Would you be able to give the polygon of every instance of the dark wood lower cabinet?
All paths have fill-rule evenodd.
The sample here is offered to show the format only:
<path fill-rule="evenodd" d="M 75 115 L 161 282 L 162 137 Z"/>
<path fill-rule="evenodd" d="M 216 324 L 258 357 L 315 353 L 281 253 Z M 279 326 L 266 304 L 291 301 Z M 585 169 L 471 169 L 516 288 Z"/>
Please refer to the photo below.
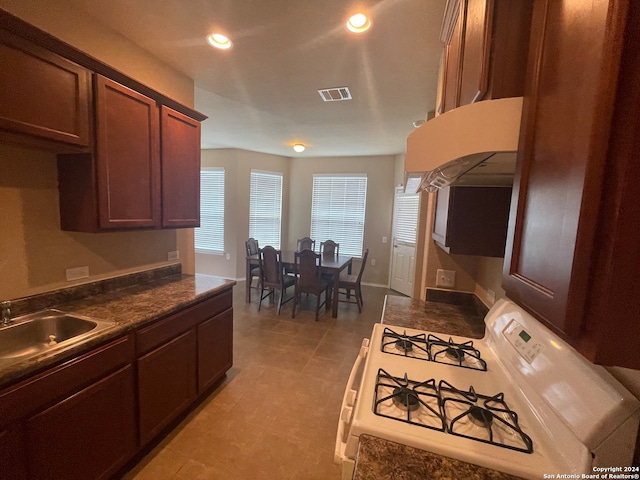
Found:
<path fill-rule="evenodd" d="M 108 478 L 132 456 L 136 449 L 135 407 L 133 367 L 129 365 L 27 420 L 26 425 L 27 449 L 29 453 L 29 470 L 30 478 L 39 479 L 76 479 L 80 480 Z"/>
<path fill-rule="evenodd" d="M 190 330 L 138 359 L 138 389 L 139 411 L 140 441 L 143 446 L 149 441 L 192 403 L 196 396 L 196 336 L 194 331 Z"/>
<path fill-rule="evenodd" d="M 232 292 L 230 288 L 222 292 L 109 342 L 15 384 L 0 390 L 0 479 L 67 480 L 105 479 L 117 474 L 137 453 L 183 413 L 232 366 L 233 325 Z"/>
<path fill-rule="evenodd" d="M 0 432 L 0 477 L 14 480 L 23 480 L 28 478 L 27 467 L 27 459 L 23 431 L 21 425 L 13 425 Z"/>
<path fill-rule="evenodd" d="M 202 323 L 197 327 L 198 337 L 198 392 L 201 393 L 221 378 L 232 365 L 233 360 L 232 356 L 233 340 L 233 310 L 229 310 Z"/>

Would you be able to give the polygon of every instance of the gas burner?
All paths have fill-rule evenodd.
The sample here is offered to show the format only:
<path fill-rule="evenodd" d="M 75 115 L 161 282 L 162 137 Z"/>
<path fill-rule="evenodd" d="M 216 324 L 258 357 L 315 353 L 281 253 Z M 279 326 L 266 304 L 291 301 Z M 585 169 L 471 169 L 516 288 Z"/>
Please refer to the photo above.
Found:
<path fill-rule="evenodd" d="M 490 427 L 492 423 L 493 419 L 493 415 L 490 410 L 474 405 L 469 408 L 468 415 L 470 420 L 477 425 L 481 427 Z"/>
<path fill-rule="evenodd" d="M 427 345 L 426 334 L 410 335 L 405 332 L 401 333 L 396 332 L 391 329 L 385 327 L 383 333 L 381 347 L 381 351 L 386 353 L 425 360 L 429 360 L 429 354 L 427 350 Z"/>
<path fill-rule="evenodd" d="M 419 382 L 409 379 L 406 373 L 403 378 L 392 376 L 383 369 L 378 369 L 374 401 L 374 413 L 380 416 L 444 432 L 445 424 L 440 408 L 440 400 L 434 378 L 423 382 Z"/>
<path fill-rule="evenodd" d="M 393 391 L 392 401 L 402 410 L 408 410 L 413 411 L 419 408 L 419 401 L 416 394 L 409 388 L 405 386 L 397 386 Z"/>
<path fill-rule="evenodd" d="M 441 398 L 441 404 L 447 431 L 451 434 L 494 445 L 526 453 L 533 453 L 533 444 L 531 438 L 523 432 L 519 425 L 517 414 L 509 408 L 502 392 L 492 396 L 478 395 L 472 386 L 466 391 L 458 389 L 442 379 L 437 387 Z"/>
<path fill-rule="evenodd" d="M 413 347 L 412 348 L 412 343 L 410 340 L 406 339 L 398 339 L 395 343 L 395 347 L 400 351 L 406 353 L 411 351 Z"/>
<path fill-rule="evenodd" d="M 447 341 L 440 338 L 430 333 L 427 339 L 427 349 L 431 360 L 438 363 L 453 365 L 476 370 L 486 371 L 487 367 L 486 363 L 481 357 L 480 351 L 474 348 L 472 339 L 462 343 L 456 343 L 451 338 Z"/>
<path fill-rule="evenodd" d="M 464 359 L 465 354 L 463 350 L 462 349 L 451 346 L 452 347 L 447 347 L 445 351 L 445 355 L 449 358 L 458 362 L 462 361 L 462 359 Z"/>

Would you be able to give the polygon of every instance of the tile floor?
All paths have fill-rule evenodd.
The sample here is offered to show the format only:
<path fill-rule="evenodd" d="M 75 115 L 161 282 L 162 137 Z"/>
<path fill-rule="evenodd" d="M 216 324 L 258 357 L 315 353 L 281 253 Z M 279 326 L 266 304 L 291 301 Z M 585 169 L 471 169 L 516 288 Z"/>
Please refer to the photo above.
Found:
<path fill-rule="evenodd" d="M 383 288 L 362 286 L 365 305 L 361 315 L 354 304 L 339 303 L 338 319 L 331 318 L 330 312 L 321 311 L 319 322 L 314 320 L 315 297 L 309 295 L 295 319 L 291 319 L 292 301 L 284 305 L 280 317 L 276 313 L 274 304 L 265 300 L 259 313 L 256 290 L 252 290 L 252 303 L 245 303 L 245 282 L 240 282 L 234 289 L 234 364 L 223 383 L 216 389 L 147 455 L 121 478 L 128 480 L 198 479 L 287 480 L 340 480 L 340 467 L 332 462 L 338 415 L 346 381 L 362 340 L 371 333 L 372 324 L 380 320 L 385 295 L 395 293 Z"/>

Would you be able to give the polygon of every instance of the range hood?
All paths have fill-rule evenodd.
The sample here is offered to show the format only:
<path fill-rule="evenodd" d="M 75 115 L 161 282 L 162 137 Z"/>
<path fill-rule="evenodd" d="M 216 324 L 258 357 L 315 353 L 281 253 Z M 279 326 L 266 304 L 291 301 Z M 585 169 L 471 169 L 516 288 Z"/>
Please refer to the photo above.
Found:
<path fill-rule="evenodd" d="M 518 146 L 523 97 L 514 97 L 492 100 L 486 100 L 459 107 L 427 121 L 408 136 L 405 163 L 407 178 L 405 184 L 405 192 L 415 192 L 423 190 L 432 191 L 453 184 L 476 185 L 510 184 L 514 173 L 516 153 Z"/>

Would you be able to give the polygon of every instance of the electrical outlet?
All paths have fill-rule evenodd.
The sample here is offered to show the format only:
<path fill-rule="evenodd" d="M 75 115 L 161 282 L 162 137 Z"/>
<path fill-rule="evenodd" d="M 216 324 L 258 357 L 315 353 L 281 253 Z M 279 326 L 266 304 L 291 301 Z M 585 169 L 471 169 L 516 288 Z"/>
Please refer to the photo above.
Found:
<path fill-rule="evenodd" d="M 231 257 L 230 253 L 226 253 L 225 258 L 227 259 L 225 260 L 230 260 L 231 258 Z"/>
<path fill-rule="evenodd" d="M 453 288 L 455 285 L 455 276 L 456 272 L 451 270 L 437 269 L 436 286 L 446 288 Z"/>
<path fill-rule="evenodd" d="M 175 260 L 179 259 L 179 251 L 169 251 L 167 254 L 167 260 Z"/>
<path fill-rule="evenodd" d="M 371 265 L 374 266 L 376 265 L 376 261 L 375 259 L 371 259 Z"/>
<path fill-rule="evenodd" d="M 388 237 L 387 236 L 383 236 L 382 238 L 382 242 L 383 244 L 387 243 L 388 239 Z"/>
<path fill-rule="evenodd" d="M 85 278 L 89 277 L 89 271 L 88 266 L 84 266 L 80 267 L 66 269 L 66 280 L 71 281 Z"/>
<path fill-rule="evenodd" d="M 496 295 L 494 290 L 488 289 L 486 294 L 486 298 L 490 303 L 492 305 L 494 304 L 496 300 Z"/>

